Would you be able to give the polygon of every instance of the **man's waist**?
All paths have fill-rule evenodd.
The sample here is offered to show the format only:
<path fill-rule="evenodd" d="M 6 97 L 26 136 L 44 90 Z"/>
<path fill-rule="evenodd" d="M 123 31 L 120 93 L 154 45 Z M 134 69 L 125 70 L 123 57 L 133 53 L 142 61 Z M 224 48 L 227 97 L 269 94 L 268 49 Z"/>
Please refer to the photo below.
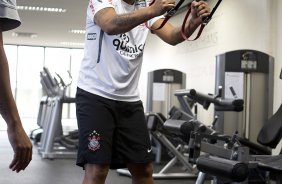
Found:
<path fill-rule="evenodd" d="M 138 90 L 134 90 L 136 91 L 130 93 L 126 92 L 123 91 L 125 90 L 120 90 L 106 89 L 100 88 L 96 86 L 90 86 L 86 84 L 80 83 L 78 83 L 78 87 L 90 93 L 101 96 L 105 98 L 106 98 L 119 101 L 125 101 L 130 102 L 139 101 L 140 99 Z"/>

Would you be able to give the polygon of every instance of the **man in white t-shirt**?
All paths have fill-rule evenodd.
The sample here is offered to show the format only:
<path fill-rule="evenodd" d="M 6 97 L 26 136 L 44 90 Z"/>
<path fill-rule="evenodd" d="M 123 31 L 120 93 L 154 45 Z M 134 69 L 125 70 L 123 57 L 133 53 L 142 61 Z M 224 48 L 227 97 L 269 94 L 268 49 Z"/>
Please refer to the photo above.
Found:
<path fill-rule="evenodd" d="M 85 51 L 79 74 L 76 98 L 76 104 L 79 133 L 79 146 L 77 160 L 77 165 L 85 168 L 85 176 L 82 184 L 104 184 L 109 169 L 114 169 L 127 167 L 132 175 L 133 183 L 138 184 L 153 184 L 152 172 L 153 172 L 150 141 L 145 119 L 143 106 L 140 100 L 137 87 L 141 69 L 144 48 L 147 36 L 150 30 L 168 44 L 175 45 L 185 40 L 181 34 L 181 26 L 175 27 L 168 23 L 164 25 L 161 29 L 155 30 L 162 24 L 163 14 L 175 6 L 175 0 L 156 0 L 150 7 L 148 1 L 144 0 L 90 0 L 87 12 L 86 26 Z M 197 2 L 195 0 L 191 5 L 191 16 L 185 27 L 185 35 L 190 36 L 202 22 L 203 18 L 209 16 L 210 11 L 206 2 L 202 1 Z"/>
<path fill-rule="evenodd" d="M 13 29 L 17 27 L 21 24 L 18 13 L 16 7 L 16 0 L 0 0 L 0 113 L 6 122 L 7 124 L 7 131 L 9 140 L 12 147 L 14 151 L 14 157 L 9 167 L 14 171 L 19 172 L 27 167 L 30 162 L 32 158 L 32 145 L 28 137 L 23 128 L 14 99 L 13 98 L 11 90 L 9 74 L 9 69 L 7 60 L 3 44 L 3 37 L 2 32 L 7 31 Z"/>

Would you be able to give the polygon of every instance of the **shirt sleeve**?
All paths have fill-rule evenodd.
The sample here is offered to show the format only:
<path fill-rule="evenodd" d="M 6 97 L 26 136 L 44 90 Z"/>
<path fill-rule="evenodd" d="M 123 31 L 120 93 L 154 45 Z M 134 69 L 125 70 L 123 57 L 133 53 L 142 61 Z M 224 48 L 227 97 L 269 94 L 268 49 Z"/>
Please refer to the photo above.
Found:
<path fill-rule="evenodd" d="M 96 13 L 102 9 L 110 7 L 112 7 L 113 9 L 112 0 L 90 0 L 89 3 L 89 7 L 87 13 L 90 18 L 91 16 L 93 21 L 94 19 L 94 17 Z"/>
<path fill-rule="evenodd" d="M 0 1 L 0 19 L 2 26 L 2 31 L 9 31 L 9 30 L 17 28 L 21 23 L 20 18 L 18 12 L 16 8 L 16 1 L 14 0 L 10 0 L 12 1 Z"/>

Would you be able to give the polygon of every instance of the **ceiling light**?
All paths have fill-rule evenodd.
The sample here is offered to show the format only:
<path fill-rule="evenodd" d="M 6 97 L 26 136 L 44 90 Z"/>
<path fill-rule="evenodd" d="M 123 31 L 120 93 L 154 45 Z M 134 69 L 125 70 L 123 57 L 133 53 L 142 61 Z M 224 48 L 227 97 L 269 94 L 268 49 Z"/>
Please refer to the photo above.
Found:
<path fill-rule="evenodd" d="M 61 45 L 72 46 L 82 46 L 83 48 L 84 44 L 85 43 L 73 42 L 60 42 Z"/>
<path fill-rule="evenodd" d="M 39 36 L 35 33 L 21 32 L 12 32 L 12 36 L 15 37 L 19 37 L 32 38 L 33 39 L 38 37 Z"/>
<path fill-rule="evenodd" d="M 70 33 L 77 34 L 85 34 L 86 31 L 85 30 L 73 29 L 69 31 Z"/>
<path fill-rule="evenodd" d="M 48 12 L 61 13 L 65 13 L 66 11 L 66 9 L 61 8 L 57 8 L 43 7 L 27 6 L 17 6 L 18 11 L 19 10 L 28 11 L 33 11 Z"/>

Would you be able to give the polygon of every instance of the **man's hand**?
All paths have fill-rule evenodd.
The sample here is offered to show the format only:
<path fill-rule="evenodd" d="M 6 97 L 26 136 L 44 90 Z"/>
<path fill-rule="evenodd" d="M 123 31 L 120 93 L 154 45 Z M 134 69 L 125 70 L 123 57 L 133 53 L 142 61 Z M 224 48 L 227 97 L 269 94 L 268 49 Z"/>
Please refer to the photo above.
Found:
<path fill-rule="evenodd" d="M 203 1 L 193 1 L 191 4 L 191 20 L 190 20 L 192 24 L 197 26 L 201 24 L 202 23 L 203 23 L 204 18 L 205 18 L 210 15 L 210 8 L 209 8 L 207 3 Z"/>
<path fill-rule="evenodd" d="M 155 1 L 152 5 L 151 7 L 155 10 L 152 10 L 155 12 L 157 16 L 160 15 L 162 15 L 171 9 L 175 7 L 175 2 L 176 4 L 175 0 L 155 0 Z"/>
<path fill-rule="evenodd" d="M 8 127 L 8 137 L 11 145 L 14 151 L 14 157 L 9 167 L 12 171 L 20 172 L 20 171 L 25 169 L 28 165 L 32 159 L 32 145 L 29 139 L 21 125 L 13 127 Z"/>

